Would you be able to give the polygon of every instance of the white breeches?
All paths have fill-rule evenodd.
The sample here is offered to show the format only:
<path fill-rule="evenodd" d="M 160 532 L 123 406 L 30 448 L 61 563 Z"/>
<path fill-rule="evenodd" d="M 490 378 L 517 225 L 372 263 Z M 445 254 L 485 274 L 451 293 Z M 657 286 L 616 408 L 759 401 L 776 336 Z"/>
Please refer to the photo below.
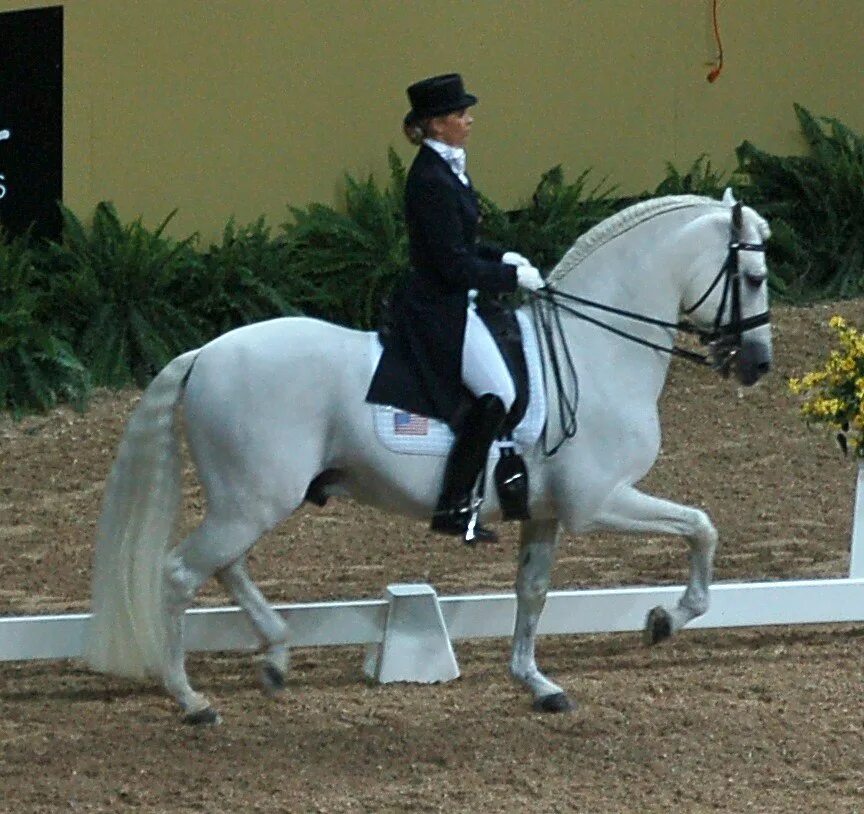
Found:
<path fill-rule="evenodd" d="M 514 383 L 508 369 L 496 344 L 485 324 L 473 308 L 468 308 L 462 356 L 462 377 L 465 385 L 471 393 L 478 397 L 488 393 L 494 394 L 500 398 L 509 413 L 516 396 Z"/>

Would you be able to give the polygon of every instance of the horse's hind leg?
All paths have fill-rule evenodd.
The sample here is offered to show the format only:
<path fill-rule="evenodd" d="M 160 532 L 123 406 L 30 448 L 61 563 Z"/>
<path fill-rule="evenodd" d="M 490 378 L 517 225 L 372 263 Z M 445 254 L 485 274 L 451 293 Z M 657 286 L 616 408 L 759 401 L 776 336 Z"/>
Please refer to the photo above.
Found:
<path fill-rule="evenodd" d="M 677 632 L 688 622 L 706 612 L 709 605 L 709 589 L 713 574 L 713 561 L 718 539 L 717 531 L 707 514 L 701 510 L 647 495 L 632 487 L 626 487 L 613 494 L 607 503 L 597 523 L 600 527 L 634 533 L 663 533 L 684 536 L 690 545 L 689 559 L 690 563 L 687 588 L 675 607 L 668 609 L 658 606 L 651 610 L 646 621 L 645 639 L 648 644 L 655 644 Z"/>
<path fill-rule="evenodd" d="M 534 708 L 539 711 L 558 712 L 571 710 L 573 706 L 563 690 L 544 676 L 537 666 L 535 658 L 536 634 L 540 616 L 544 608 L 550 580 L 551 569 L 555 556 L 560 528 L 557 521 L 527 521 L 522 523 L 516 584 L 517 602 L 517 611 L 512 648 L 510 671 L 512 676 L 529 690 L 534 698 Z"/>
<path fill-rule="evenodd" d="M 282 618 L 268 603 L 249 575 L 245 563 L 245 558 L 241 558 L 217 573 L 217 579 L 231 593 L 235 600 L 247 614 L 265 648 L 260 673 L 262 684 L 266 692 L 273 695 L 285 688 L 285 677 L 288 667 L 288 626 Z"/>
<path fill-rule="evenodd" d="M 209 512 L 203 522 L 167 557 L 165 569 L 166 589 L 167 641 L 169 657 L 163 678 L 167 690 L 175 697 L 185 714 L 185 720 L 190 723 L 218 723 L 219 717 L 205 696 L 194 691 L 189 682 L 185 667 L 185 654 L 183 642 L 183 617 L 201 586 L 213 575 L 241 558 L 265 529 L 260 526 L 244 520 L 226 520 Z"/>

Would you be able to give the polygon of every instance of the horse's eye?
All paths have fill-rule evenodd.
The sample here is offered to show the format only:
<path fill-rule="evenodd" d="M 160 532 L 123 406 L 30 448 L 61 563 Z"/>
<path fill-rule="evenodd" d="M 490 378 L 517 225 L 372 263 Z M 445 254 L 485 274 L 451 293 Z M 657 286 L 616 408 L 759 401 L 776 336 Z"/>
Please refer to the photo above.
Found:
<path fill-rule="evenodd" d="M 767 273 L 746 272 L 744 277 L 749 287 L 755 290 L 756 289 L 760 288 L 767 278 Z"/>

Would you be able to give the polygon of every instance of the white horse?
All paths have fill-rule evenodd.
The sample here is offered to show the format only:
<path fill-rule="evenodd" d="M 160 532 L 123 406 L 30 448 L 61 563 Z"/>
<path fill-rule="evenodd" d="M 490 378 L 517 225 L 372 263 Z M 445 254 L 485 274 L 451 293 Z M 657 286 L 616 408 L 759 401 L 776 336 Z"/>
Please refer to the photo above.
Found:
<path fill-rule="evenodd" d="M 284 687 L 290 631 L 249 577 L 244 559 L 257 538 L 294 512 L 309 496 L 349 495 L 358 501 L 418 519 L 431 516 L 444 469 L 444 457 L 398 453 L 384 449 L 373 429 L 372 406 L 364 401 L 374 361 L 371 335 L 309 318 L 281 318 L 236 329 L 171 361 L 149 385 L 129 421 L 106 487 L 93 568 L 93 602 L 85 660 L 96 670 L 123 676 L 160 678 L 190 723 L 213 723 L 220 719 L 208 700 L 188 683 L 182 639 L 182 617 L 200 588 L 213 574 L 247 613 L 263 645 L 261 678 L 267 692 Z M 558 352 L 567 345 L 579 377 L 578 432 L 553 456 L 546 456 L 540 443 L 524 455 L 530 474 L 530 520 L 522 522 L 516 589 L 518 601 L 510 674 L 532 693 L 535 709 L 562 711 L 572 706 L 564 690 L 542 673 L 535 662 L 535 639 L 561 527 L 574 534 L 598 530 L 683 535 L 690 547 L 689 582 L 675 608 L 652 610 L 647 629 L 652 641 L 664 638 L 707 610 L 717 532 L 706 512 L 640 492 L 635 485 L 651 469 L 660 449 L 658 402 L 671 358 L 656 347 L 672 348 L 678 313 L 688 313 L 695 326 L 729 328 L 737 377 L 750 385 L 769 369 L 772 358 L 764 248 L 769 226 L 755 211 L 734 202 L 729 191 L 722 201 L 692 196 L 665 197 L 634 205 L 581 236 L 548 279 L 557 291 L 607 306 L 611 311 L 588 310 L 614 330 L 636 336 L 637 342 L 564 312 Z M 189 449 L 208 502 L 201 524 L 175 548 L 170 545 L 179 496 L 180 468 L 174 412 L 182 405 Z M 501 515 L 494 490 L 489 489 L 483 515 L 493 520 Z M 560 417 L 550 408 L 548 437 L 561 437 Z M 655 321 L 637 321 L 619 311 L 637 311 Z M 549 404 L 557 398 L 550 385 Z"/>

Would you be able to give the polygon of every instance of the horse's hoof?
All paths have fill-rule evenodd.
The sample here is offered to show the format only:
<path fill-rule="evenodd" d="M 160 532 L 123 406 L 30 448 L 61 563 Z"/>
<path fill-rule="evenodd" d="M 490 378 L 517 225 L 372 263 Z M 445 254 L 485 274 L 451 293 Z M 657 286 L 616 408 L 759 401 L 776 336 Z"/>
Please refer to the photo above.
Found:
<path fill-rule="evenodd" d="M 182 718 L 184 723 L 195 726 L 214 726 L 221 723 L 221 717 L 212 706 L 208 706 L 195 712 L 189 713 Z"/>
<path fill-rule="evenodd" d="M 280 693 L 285 690 L 286 685 L 285 674 L 275 666 L 269 663 L 265 663 L 261 666 L 260 673 L 260 677 L 263 689 L 269 695 L 275 695 Z"/>
<path fill-rule="evenodd" d="M 671 637 L 672 631 L 671 618 L 665 609 L 659 605 L 651 610 L 648 614 L 643 634 L 643 638 L 646 645 L 650 646 L 655 645 Z"/>
<path fill-rule="evenodd" d="M 572 711 L 575 707 L 575 705 L 564 692 L 558 692 L 535 699 L 533 703 L 533 710 L 540 712 L 559 713 Z"/>

